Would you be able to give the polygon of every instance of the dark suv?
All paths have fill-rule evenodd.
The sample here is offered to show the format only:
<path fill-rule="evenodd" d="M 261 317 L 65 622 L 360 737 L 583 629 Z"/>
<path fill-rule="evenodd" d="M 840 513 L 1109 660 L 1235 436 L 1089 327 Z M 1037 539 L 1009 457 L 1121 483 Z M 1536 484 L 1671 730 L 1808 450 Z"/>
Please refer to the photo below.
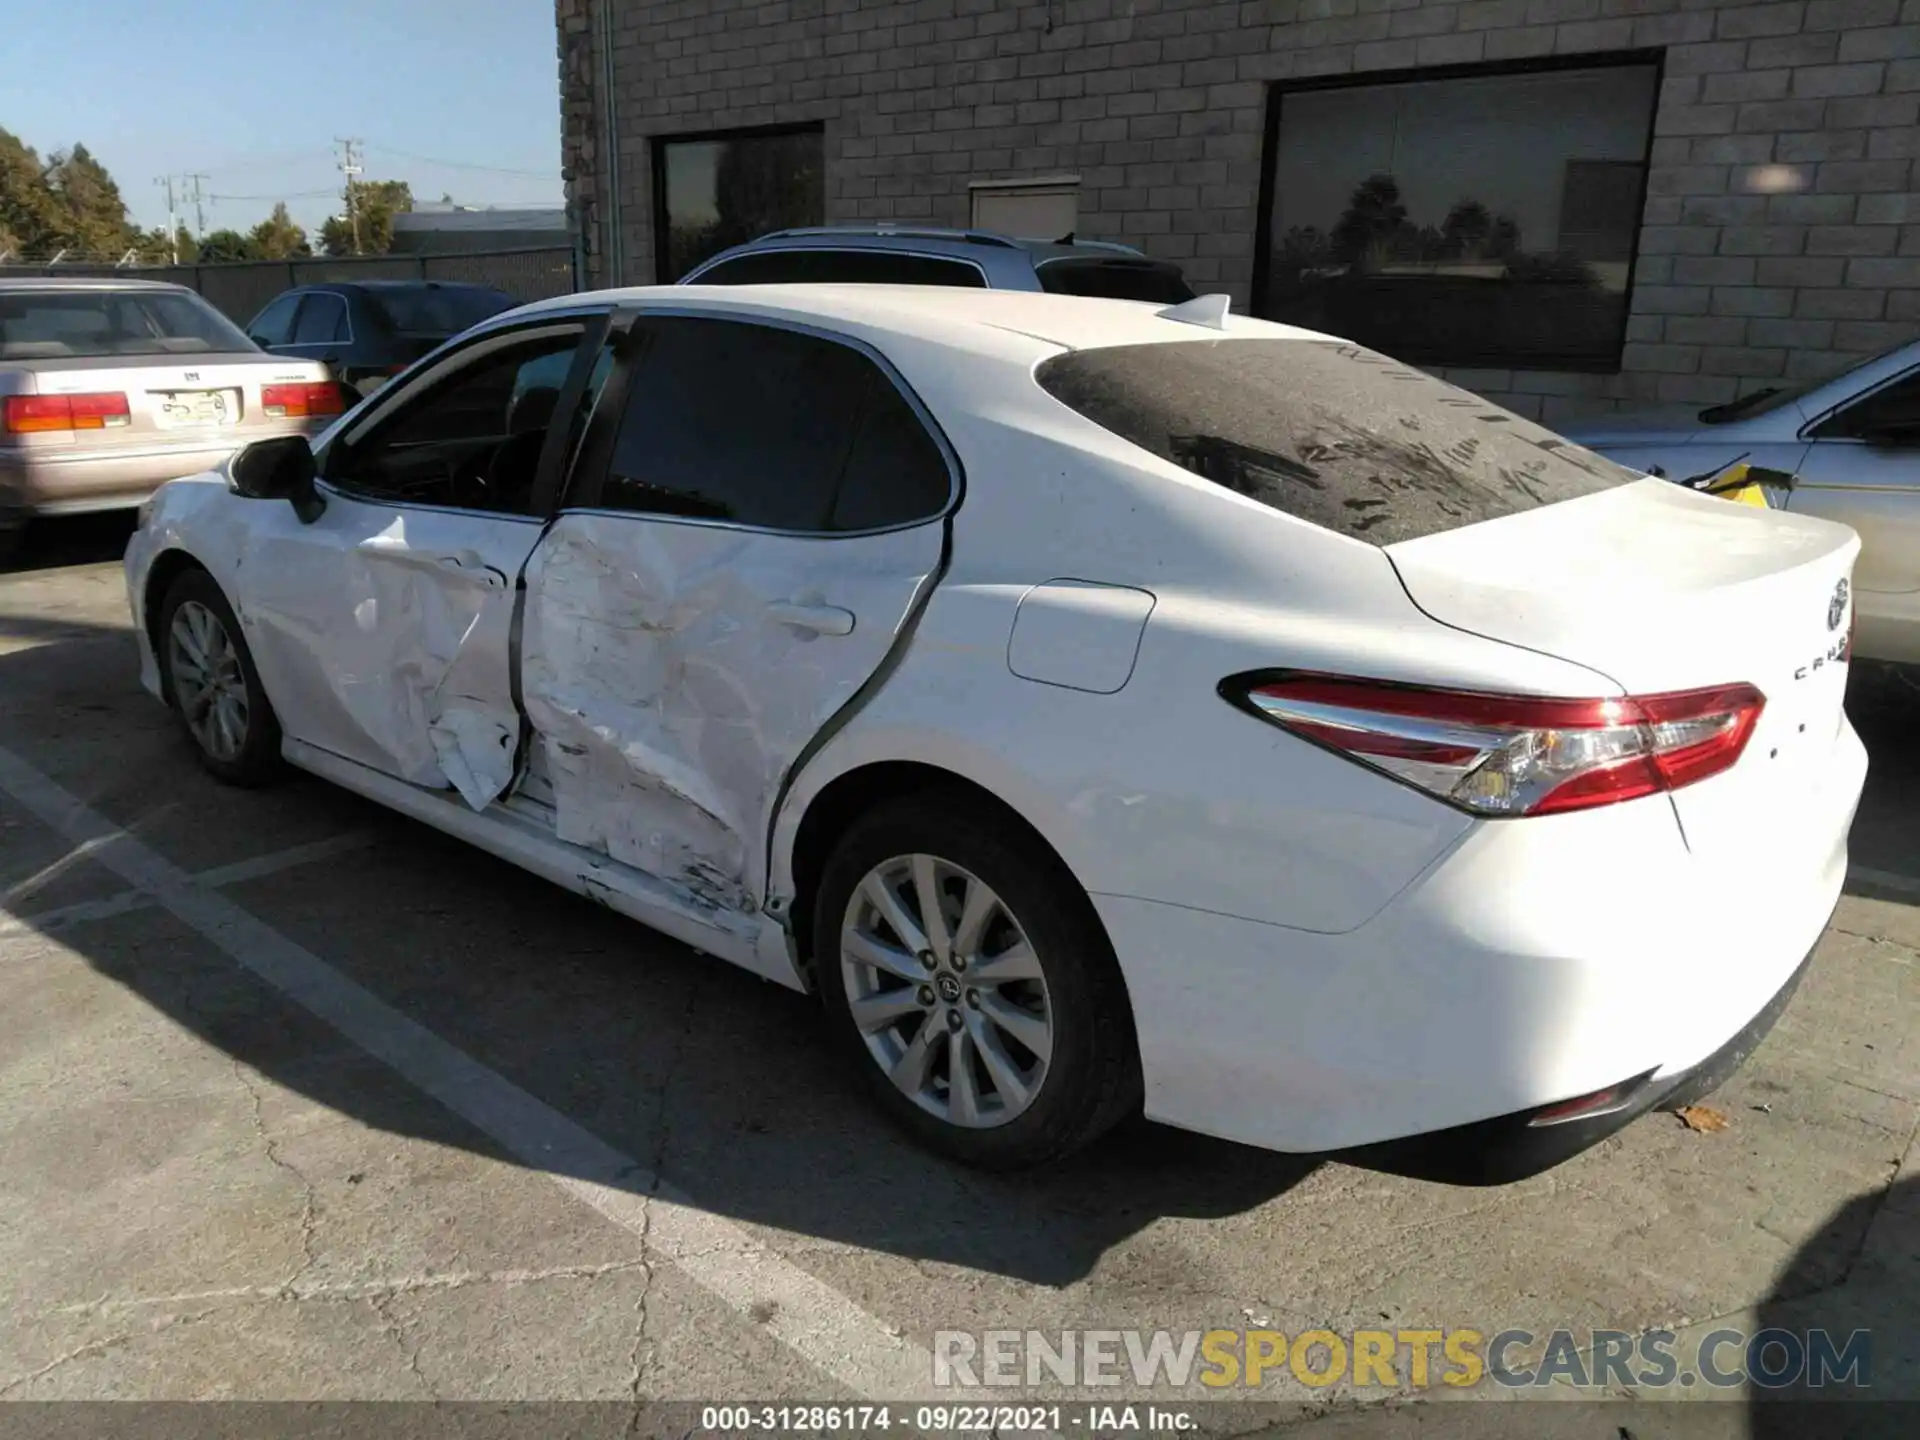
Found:
<path fill-rule="evenodd" d="M 246 329 L 254 342 L 272 353 L 323 361 L 342 383 L 365 395 L 454 335 L 520 302 L 496 289 L 475 284 L 411 280 L 312 283 L 281 293 L 256 316 Z"/>
<path fill-rule="evenodd" d="M 778 231 L 719 253 L 682 277 L 681 284 L 851 283 L 907 284 L 1042 291 L 1173 304 L 1196 298 L 1175 264 L 1151 259 L 1128 246 L 1066 237 L 1052 241 L 1021 239 L 988 232 L 879 226 L 869 227 L 836 226 Z"/>

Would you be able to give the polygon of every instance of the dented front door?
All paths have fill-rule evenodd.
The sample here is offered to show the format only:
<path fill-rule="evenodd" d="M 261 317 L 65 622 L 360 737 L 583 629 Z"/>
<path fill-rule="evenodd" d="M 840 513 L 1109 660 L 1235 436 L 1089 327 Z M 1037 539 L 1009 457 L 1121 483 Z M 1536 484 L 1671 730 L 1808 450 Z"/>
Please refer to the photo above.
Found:
<path fill-rule="evenodd" d="M 751 909 L 764 898 L 765 847 L 772 811 L 785 777 L 806 747 L 879 670 L 938 569 L 944 544 L 941 521 L 879 534 L 833 537 L 781 535 L 604 513 L 563 513 L 528 565 L 523 632 L 522 690 L 557 836 L 673 883 L 698 903 L 724 909 Z"/>
<path fill-rule="evenodd" d="M 510 644 L 517 579 L 541 532 L 535 518 L 373 503 L 330 491 L 324 511 L 313 524 L 301 524 L 290 507 L 276 506 L 256 531 L 241 569 L 240 596 L 249 642 L 286 735 L 418 785 L 456 789 L 473 808 L 482 808 L 505 788 L 513 776 L 521 725 L 511 692 Z"/>

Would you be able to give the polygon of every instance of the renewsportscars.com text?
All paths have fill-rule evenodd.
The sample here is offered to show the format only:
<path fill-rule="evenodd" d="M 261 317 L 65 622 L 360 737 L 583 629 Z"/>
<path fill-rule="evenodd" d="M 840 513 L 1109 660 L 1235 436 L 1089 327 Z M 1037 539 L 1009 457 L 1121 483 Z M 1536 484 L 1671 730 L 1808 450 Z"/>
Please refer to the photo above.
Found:
<path fill-rule="evenodd" d="M 938 1387 L 1095 1387 L 1251 1389 L 1295 1383 L 1317 1389 L 1339 1384 L 1396 1389 L 1438 1384 L 1461 1389 L 1488 1384 L 1510 1389 L 1566 1385 L 1648 1389 L 1755 1386 L 1769 1390 L 1791 1386 L 1868 1388 L 1871 1383 L 1871 1333 L 1860 1329 L 1841 1335 L 1820 1329 L 1716 1330 L 1683 1347 L 1673 1332 L 1486 1330 L 1464 1328 L 1308 1330 L 1293 1334 L 1271 1329 L 1184 1331 L 1107 1330 L 935 1332 L 932 1381 Z"/>

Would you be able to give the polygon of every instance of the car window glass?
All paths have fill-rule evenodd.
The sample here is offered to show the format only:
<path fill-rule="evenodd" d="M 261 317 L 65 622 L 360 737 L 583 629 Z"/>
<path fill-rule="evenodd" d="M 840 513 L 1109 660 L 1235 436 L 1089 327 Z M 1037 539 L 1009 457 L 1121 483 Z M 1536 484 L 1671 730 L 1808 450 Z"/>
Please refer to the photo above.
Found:
<path fill-rule="evenodd" d="M 372 498 L 518 514 L 531 513 L 536 466 L 579 336 L 575 334 L 530 340 L 488 353 L 420 395 L 414 396 L 328 465 L 329 480 L 348 492 Z M 604 381 L 607 365 L 596 366 L 595 381 Z"/>
<path fill-rule="evenodd" d="M 1878 438 L 1905 445 L 1920 444 L 1920 371 L 1916 371 L 1879 389 L 1840 413 L 1836 425 L 1822 426 L 1822 433 L 1859 438 Z"/>
<path fill-rule="evenodd" d="M 301 298 L 297 292 L 279 296 L 257 315 L 248 329 L 249 335 L 260 345 L 279 345 L 288 343 L 295 311 Z"/>
<path fill-rule="evenodd" d="M 742 255 L 715 265 L 688 283 L 722 285 L 784 283 L 801 283 L 807 279 L 804 271 L 811 252 L 781 250 Z"/>
<path fill-rule="evenodd" d="M 257 354 L 255 345 L 231 322 L 195 293 L 157 289 L 147 290 L 38 290 L 0 293 L 0 360 L 11 359 L 227 353 Z"/>
<path fill-rule="evenodd" d="M 292 343 L 303 345 L 332 343 L 346 338 L 346 306 L 341 296 L 330 293 L 310 293 L 302 303 L 295 326 Z"/>
<path fill-rule="evenodd" d="M 1357 345 L 1330 339 L 1235 338 L 1179 341 L 1083 349 L 1046 359 L 1034 373 L 1042 389 L 1079 414 L 1164 461 L 1263 505 L 1355 539 L 1383 546 L 1442 532 L 1634 482 L 1639 476 L 1467 391 Z"/>
<path fill-rule="evenodd" d="M 367 289 L 366 298 L 394 330 L 406 336 L 453 336 L 514 306 L 513 298 L 501 292 L 477 286 L 444 286 L 429 284 Z"/>
<path fill-rule="evenodd" d="M 599 502 L 602 507 L 699 517 L 783 530 L 820 531 L 831 529 L 836 487 L 857 428 L 871 362 L 850 347 L 780 328 L 723 320 L 663 317 L 645 325 L 646 350 L 634 375 Z"/>
<path fill-rule="evenodd" d="M 893 383 L 876 369 L 869 370 L 868 399 L 841 478 L 831 521 L 835 531 L 857 531 L 890 527 L 933 518 L 945 508 L 951 489 L 951 476 L 944 455 L 913 408 Z"/>
<path fill-rule="evenodd" d="M 1037 274 L 1046 292 L 1141 301 L 1160 304 L 1179 304 L 1196 297 L 1175 265 L 1144 261 L 1094 259 L 1055 261 L 1040 265 Z"/>

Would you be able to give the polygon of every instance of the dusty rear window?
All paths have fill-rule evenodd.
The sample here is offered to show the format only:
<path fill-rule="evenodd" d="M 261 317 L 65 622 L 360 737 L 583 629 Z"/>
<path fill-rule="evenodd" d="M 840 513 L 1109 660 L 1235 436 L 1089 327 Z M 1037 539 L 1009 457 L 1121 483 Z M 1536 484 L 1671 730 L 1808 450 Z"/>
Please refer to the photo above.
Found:
<path fill-rule="evenodd" d="M 1573 498 L 1636 480 L 1638 476 L 1464 390 L 1364 348 L 1339 341 L 1240 338 L 1083 349 L 1043 361 L 1036 378 L 1049 394 L 1111 432 L 1218 485 L 1330 530 L 1385 546 Z"/>

